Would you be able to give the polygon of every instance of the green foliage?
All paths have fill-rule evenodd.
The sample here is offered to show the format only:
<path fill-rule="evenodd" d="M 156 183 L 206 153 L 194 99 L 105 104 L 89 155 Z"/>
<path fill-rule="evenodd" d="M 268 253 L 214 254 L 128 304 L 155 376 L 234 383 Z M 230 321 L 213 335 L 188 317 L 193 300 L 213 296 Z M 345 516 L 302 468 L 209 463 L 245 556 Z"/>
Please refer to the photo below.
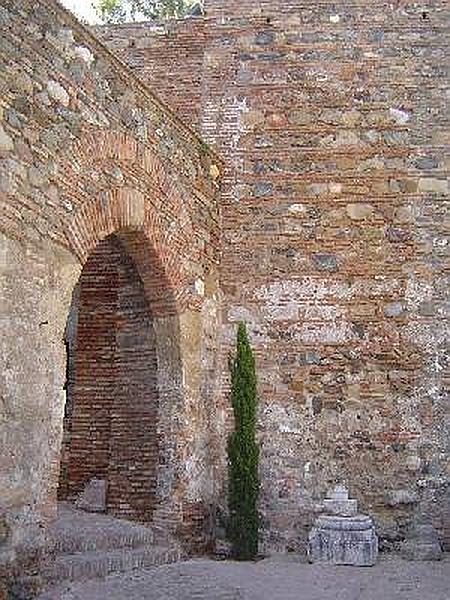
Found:
<path fill-rule="evenodd" d="M 210 153 L 211 151 L 211 149 L 208 143 L 203 140 L 200 140 L 200 151 L 205 155 Z"/>
<path fill-rule="evenodd" d="M 258 550 L 258 531 L 259 525 L 258 510 L 259 482 L 258 473 L 259 451 L 256 439 L 257 386 L 254 356 L 249 343 L 245 323 L 240 323 L 238 328 L 236 354 L 234 359 L 230 361 L 232 403 L 235 421 L 235 428 L 228 441 L 229 499 L 228 497 L 229 510 L 228 537 L 232 545 L 233 556 L 239 560 L 250 560 L 256 557 Z"/>
<path fill-rule="evenodd" d="M 102 21 L 112 23 L 120 23 L 134 21 L 138 18 L 146 18 L 152 20 L 162 20 L 170 18 L 175 18 L 185 16 L 193 0 L 96 0 L 95 5 L 98 14 Z"/>

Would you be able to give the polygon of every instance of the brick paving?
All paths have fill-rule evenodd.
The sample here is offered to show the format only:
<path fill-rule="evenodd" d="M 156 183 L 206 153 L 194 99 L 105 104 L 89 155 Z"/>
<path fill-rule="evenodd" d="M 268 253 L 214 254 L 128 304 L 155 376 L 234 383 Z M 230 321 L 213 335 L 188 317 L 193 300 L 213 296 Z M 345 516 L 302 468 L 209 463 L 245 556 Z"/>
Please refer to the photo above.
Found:
<path fill-rule="evenodd" d="M 39 600 L 247 600 L 450 600 L 450 557 L 438 563 L 413 563 L 394 558 L 383 558 L 374 568 L 332 567 L 306 564 L 294 555 L 274 556 L 258 563 L 217 562 L 204 559 L 163 566 L 150 570 L 138 570 L 126 574 L 110 576 L 106 578 L 50 588 L 40 596 Z"/>

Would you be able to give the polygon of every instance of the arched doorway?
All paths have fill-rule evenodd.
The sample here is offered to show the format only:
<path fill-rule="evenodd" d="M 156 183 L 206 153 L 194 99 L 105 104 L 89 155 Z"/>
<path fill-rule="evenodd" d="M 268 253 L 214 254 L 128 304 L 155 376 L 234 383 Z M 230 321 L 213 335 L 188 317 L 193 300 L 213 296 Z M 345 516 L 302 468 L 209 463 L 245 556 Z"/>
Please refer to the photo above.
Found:
<path fill-rule="evenodd" d="M 87 259 L 74 292 L 65 334 L 67 354 L 66 402 L 58 497 L 65 500 L 74 500 L 94 478 L 106 483 L 106 510 L 113 515 L 128 519 L 150 522 L 156 503 L 157 470 L 159 462 L 157 356 L 153 316 L 144 285 L 133 257 L 144 242 L 133 233 L 128 232 L 123 235 L 110 235 L 98 243 Z"/>

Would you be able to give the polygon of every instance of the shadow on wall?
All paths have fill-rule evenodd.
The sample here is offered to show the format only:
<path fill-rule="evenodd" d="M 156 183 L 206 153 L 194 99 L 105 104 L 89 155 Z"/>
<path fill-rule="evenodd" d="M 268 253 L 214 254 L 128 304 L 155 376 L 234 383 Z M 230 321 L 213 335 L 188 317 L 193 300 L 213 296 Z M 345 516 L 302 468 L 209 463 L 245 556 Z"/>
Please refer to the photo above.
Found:
<path fill-rule="evenodd" d="M 65 334 L 67 358 L 66 400 L 58 495 L 61 500 L 75 500 L 92 480 L 102 480 L 106 487 L 106 502 L 103 508 L 115 516 L 150 523 L 157 501 L 157 479 L 162 447 L 158 426 L 160 405 L 158 386 L 158 355 L 153 313 L 169 315 L 175 312 L 175 300 L 144 235 L 137 232 L 128 231 L 111 235 L 100 241 L 88 257 L 74 291 Z M 171 352 L 179 355 L 177 339 L 172 339 Z M 179 361 L 179 356 L 172 356 L 172 360 Z M 102 509 L 101 504 L 91 509 Z"/>

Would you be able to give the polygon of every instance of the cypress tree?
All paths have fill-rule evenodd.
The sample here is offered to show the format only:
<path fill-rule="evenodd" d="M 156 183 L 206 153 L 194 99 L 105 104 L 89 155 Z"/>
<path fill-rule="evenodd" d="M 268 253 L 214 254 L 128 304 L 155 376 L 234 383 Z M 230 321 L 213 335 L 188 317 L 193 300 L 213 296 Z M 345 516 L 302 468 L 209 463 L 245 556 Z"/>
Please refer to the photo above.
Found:
<path fill-rule="evenodd" d="M 235 423 L 235 428 L 228 440 L 228 454 L 229 494 L 228 501 L 229 509 L 228 538 L 231 543 L 233 556 L 239 560 L 250 560 L 255 558 L 258 552 L 258 528 L 259 524 L 258 511 L 259 482 L 258 473 L 259 449 L 256 442 L 256 429 L 257 387 L 254 356 L 249 342 L 245 324 L 239 323 L 237 335 L 237 344 L 235 357 L 230 360 L 231 382 L 231 397 Z"/>

